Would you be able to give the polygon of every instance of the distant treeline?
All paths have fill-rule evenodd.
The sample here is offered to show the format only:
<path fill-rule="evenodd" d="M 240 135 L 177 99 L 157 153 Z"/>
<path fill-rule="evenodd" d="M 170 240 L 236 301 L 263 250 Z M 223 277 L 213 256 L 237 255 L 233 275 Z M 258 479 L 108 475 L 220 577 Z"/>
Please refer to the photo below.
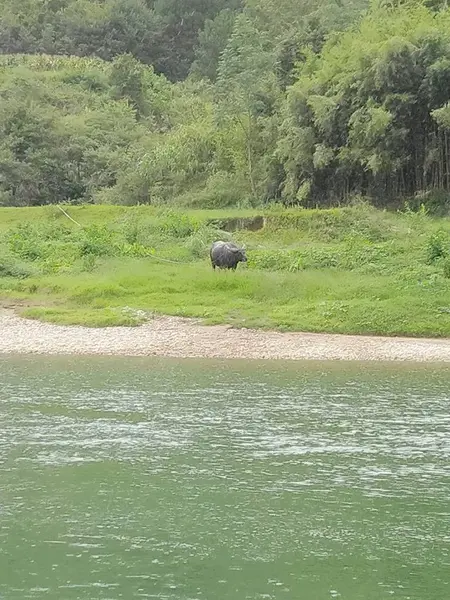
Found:
<path fill-rule="evenodd" d="M 151 0 L 0 0 L 0 173 L 0 205 L 28 205 L 60 202 L 165 203 L 208 208 L 253 205 L 272 201 L 316 207 L 347 202 L 357 195 L 366 196 L 382 207 L 404 199 L 443 212 L 450 208 L 450 10 L 436 2 L 377 2 L 368 8 L 366 0 Z"/>

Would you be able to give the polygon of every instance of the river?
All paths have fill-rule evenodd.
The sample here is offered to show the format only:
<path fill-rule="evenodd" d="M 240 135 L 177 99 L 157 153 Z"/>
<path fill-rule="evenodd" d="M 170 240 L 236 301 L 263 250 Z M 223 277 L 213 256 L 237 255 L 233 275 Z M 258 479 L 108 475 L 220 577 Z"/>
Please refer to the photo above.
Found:
<path fill-rule="evenodd" d="M 450 593 L 450 367 L 345 363 L 230 362 L 123 358 L 4 357 L 0 361 L 0 599 L 76 600 L 154 598 L 172 600 L 327 600 L 334 597 L 344 600 L 448 600 Z"/>

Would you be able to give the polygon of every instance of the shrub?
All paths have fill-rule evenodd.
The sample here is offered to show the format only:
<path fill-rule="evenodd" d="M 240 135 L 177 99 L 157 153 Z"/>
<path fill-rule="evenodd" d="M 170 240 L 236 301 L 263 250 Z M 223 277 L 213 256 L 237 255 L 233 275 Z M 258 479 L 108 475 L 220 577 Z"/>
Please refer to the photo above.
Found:
<path fill-rule="evenodd" d="M 224 233 L 211 226 L 203 225 L 188 238 L 185 243 L 186 246 L 193 258 L 202 259 L 207 257 L 209 253 L 210 247 L 213 241 L 224 237 Z M 227 233 L 225 237 L 229 237 Z"/>
<path fill-rule="evenodd" d="M 302 258 L 300 252 L 297 250 L 253 250 L 248 257 L 248 267 L 255 269 L 277 271 L 294 271 L 302 269 Z"/>
<path fill-rule="evenodd" d="M 8 256 L 2 256 L 0 259 L 0 277 L 10 277 L 20 279 L 24 279 L 31 276 L 35 274 L 35 271 L 29 266 L 21 263 L 17 261 L 12 257 Z"/>
<path fill-rule="evenodd" d="M 316 241 L 342 241 L 350 235 L 372 242 L 384 241 L 390 234 L 390 221 L 379 217 L 383 214 L 373 208 L 362 206 L 337 209 L 288 210 L 282 213 L 267 214 L 266 225 L 270 230 L 289 229 L 297 229 L 310 235 Z"/>
<path fill-rule="evenodd" d="M 83 256 L 90 254 L 96 256 L 113 256 L 115 253 L 115 244 L 114 233 L 105 226 L 91 225 L 83 230 L 80 246 L 80 254 Z"/>
<path fill-rule="evenodd" d="M 59 254 L 63 245 L 65 245 L 73 239 L 74 235 L 73 230 L 61 224 L 53 223 L 38 225 L 33 225 L 29 223 L 21 224 L 9 231 L 6 236 L 6 240 L 10 251 L 14 254 L 25 260 L 34 261 L 47 259 L 53 253 Z"/>
<path fill-rule="evenodd" d="M 117 245 L 118 255 L 122 256 L 139 257 L 146 257 L 154 254 L 154 249 L 144 245 L 137 243 L 129 244 L 125 243 L 118 246 Z"/>
<path fill-rule="evenodd" d="M 11 231 L 7 237 L 7 241 L 9 248 L 12 253 L 25 260 L 34 261 L 39 259 L 46 255 L 46 249 L 41 236 L 39 234 L 38 229 L 27 223 L 25 224 L 21 224 Z"/>
<path fill-rule="evenodd" d="M 246 208 L 252 205 L 249 195 L 248 184 L 242 175 L 220 171 L 210 176 L 202 188 L 194 191 L 190 191 L 182 195 L 178 198 L 178 202 L 182 205 L 193 208 L 210 209 L 219 209 L 233 207 L 242 208 Z"/>
<path fill-rule="evenodd" d="M 186 238 L 198 230 L 200 224 L 193 218 L 185 214 L 184 214 L 169 210 L 164 212 L 162 217 L 156 225 L 156 228 L 168 236 L 178 238 Z"/>
<path fill-rule="evenodd" d="M 449 241 L 448 237 L 444 232 L 440 231 L 430 237 L 427 243 L 426 250 L 426 260 L 427 264 L 431 264 L 435 263 L 439 259 L 447 257 L 449 253 Z"/>
<path fill-rule="evenodd" d="M 121 228 L 121 232 L 127 243 L 132 245 L 138 243 L 142 227 L 136 216 L 137 215 L 132 214 L 126 217 L 122 224 Z"/>

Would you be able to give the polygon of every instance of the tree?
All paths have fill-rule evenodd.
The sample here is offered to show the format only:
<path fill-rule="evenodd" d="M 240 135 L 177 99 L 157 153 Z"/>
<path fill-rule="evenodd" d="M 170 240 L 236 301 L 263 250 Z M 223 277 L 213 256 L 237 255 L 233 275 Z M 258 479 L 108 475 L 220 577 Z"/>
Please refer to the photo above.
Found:
<path fill-rule="evenodd" d="M 377 9 L 367 16 L 358 30 L 350 30 L 338 39 L 329 39 L 319 57 L 313 54 L 308 57 L 298 79 L 289 92 L 285 108 L 286 116 L 278 151 L 286 170 L 285 199 L 290 202 L 298 200 L 314 203 L 341 200 L 353 193 L 363 193 L 385 203 L 400 196 L 413 195 L 421 190 L 447 187 L 449 183 L 449 150 L 445 124 L 446 105 L 450 97 L 450 36 L 448 32 L 450 12 L 441 13 L 439 20 L 435 19 L 433 13 L 422 5 L 398 8 L 395 12 Z M 299 137 L 309 140 L 308 144 L 298 142 Z"/>
<path fill-rule="evenodd" d="M 277 94 L 277 90 L 274 73 L 274 57 L 268 37 L 263 32 L 258 31 L 247 15 L 243 14 L 237 18 L 234 30 L 227 47 L 223 52 L 219 66 L 216 90 L 218 103 L 217 112 L 219 122 L 231 122 L 237 124 L 242 131 L 245 142 L 246 169 L 252 195 L 256 199 L 261 194 L 258 188 L 257 161 L 258 147 L 261 142 L 262 121 L 272 115 Z"/>
<path fill-rule="evenodd" d="M 126 54 L 115 58 L 112 64 L 110 77 L 110 81 L 113 97 L 117 99 L 126 99 L 136 111 L 138 117 L 147 116 L 149 108 L 147 103 L 146 92 L 144 84 L 144 66 L 130 54 Z"/>
<path fill-rule="evenodd" d="M 200 31 L 199 36 L 198 45 L 195 51 L 195 60 L 191 68 L 191 73 L 198 77 L 206 78 L 214 82 L 217 77 L 218 68 L 221 55 L 227 45 L 233 31 L 236 18 L 238 12 L 228 9 L 224 9 L 213 19 L 206 19 L 204 29 Z"/>
<path fill-rule="evenodd" d="M 7 69 L 0 69 L 0 93 L 2 100 L 0 107 L 0 198 L 1 204 L 22 205 L 45 204 L 64 201 L 92 201 L 97 189 L 114 185 L 119 171 L 123 167 L 124 153 L 131 144 L 149 132 L 137 124 L 135 111 L 122 99 L 112 99 L 108 83 L 111 67 L 99 61 L 45 57 L 4 57 L 11 63 Z"/>
<path fill-rule="evenodd" d="M 154 66 L 157 71 L 164 73 L 170 80 L 180 80 L 187 76 L 195 56 L 199 33 L 203 28 L 206 19 L 214 19 L 222 9 L 239 10 L 241 0 L 42 0 L 24 0 L 16 3 L 11 0 L 0 0 L 1 21 L 0 26 L 0 53 L 41 53 L 99 57 L 105 60 L 111 60 L 116 56 L 129 53 L 145 64 Z"/>

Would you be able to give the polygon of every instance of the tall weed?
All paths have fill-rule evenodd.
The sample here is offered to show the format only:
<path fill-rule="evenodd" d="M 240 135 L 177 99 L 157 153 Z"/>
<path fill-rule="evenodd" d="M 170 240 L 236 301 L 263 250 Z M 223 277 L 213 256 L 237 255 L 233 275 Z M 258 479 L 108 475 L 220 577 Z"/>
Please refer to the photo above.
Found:
<path fill-rule="evenodd" d="M 440 259 L 445 258 L 449 255 L 450 251 L 450 236 L 444 231 L 440 230 L 430 236 L 427 242 L 426 249 L 426 262 L 431 265 Z"/>
<path fill-rule="evenodd" d="M 36 269 L 29 265 L 19 261 L 13 257 L 6 255 L 0 256 L 0 277 L 9 277 L 19 279 L 24 279 L 32 276 L 36 274 Z"/>

